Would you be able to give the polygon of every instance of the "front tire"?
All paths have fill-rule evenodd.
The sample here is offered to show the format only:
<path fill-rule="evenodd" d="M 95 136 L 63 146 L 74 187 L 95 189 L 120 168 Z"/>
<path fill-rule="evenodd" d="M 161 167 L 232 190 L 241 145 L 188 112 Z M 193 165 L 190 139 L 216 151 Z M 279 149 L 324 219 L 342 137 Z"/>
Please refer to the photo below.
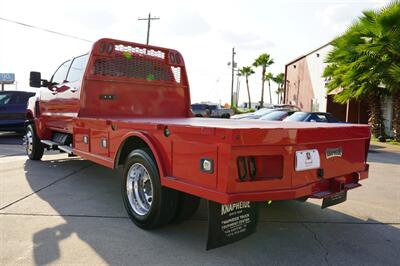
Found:
<path fill-rule="evenodd" d="M 123 176 L 121 189 L 123 201 L 128 214 L 131 220 L 138 226 L 144 229 L 153 229 L 170 223 L 176 213 L 178 198 L 178 192 L 169 188 L 161 186 L 159 174 L 154 160 L 149 150 L 136 149 L 130 154 L 124 166 Z"/>
<path fill-rule="evenodd" d="M 26 152 L 30 160 L 39 160 L 42 158 L 44 151 L 44 146 L 41 142 L 34 129 L 33 125 L 28 125 L 26 131 L 25 140 Z"/>

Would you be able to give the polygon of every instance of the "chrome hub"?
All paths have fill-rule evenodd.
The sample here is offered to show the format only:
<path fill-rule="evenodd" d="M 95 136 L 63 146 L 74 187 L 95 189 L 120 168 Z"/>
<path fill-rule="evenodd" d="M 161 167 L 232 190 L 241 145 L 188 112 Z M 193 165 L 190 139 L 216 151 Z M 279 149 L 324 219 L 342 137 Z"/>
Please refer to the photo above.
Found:
<path fill-rule="evenodd" d="M 129 201 L 129 203 L 134 212 L 139 215 L 142 216 L 146 215 L 150 210 L 152 202 L 153 196 L 153 185 L 147 170 L 143 165 L 139 163 L 134 163 L 130 168 L 127 175 L 126 184 L 126 191 Z"/>

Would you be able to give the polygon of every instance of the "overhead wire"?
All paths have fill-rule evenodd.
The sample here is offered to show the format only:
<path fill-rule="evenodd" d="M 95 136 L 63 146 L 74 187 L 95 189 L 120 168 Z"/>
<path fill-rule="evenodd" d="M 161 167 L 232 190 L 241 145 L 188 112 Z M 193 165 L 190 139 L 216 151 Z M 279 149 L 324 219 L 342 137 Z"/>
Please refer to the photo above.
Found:
<path fill-rule="evenodd" d="M 32 28 L 38 30 L 44 31 L 49 33 L 56 34 L 62 36 L 79 40 L 87 42 L 93 43 L 93 41 L 87 39 L 72 35 L 63 33 L 56 31 L 40 27 L 35 26 L 30 24 L 28 24 L 21 22 L 13 20 L 0 17 L 0 20 L 6 21 L 7 22 L 16 24 L 27 27 Z"/>

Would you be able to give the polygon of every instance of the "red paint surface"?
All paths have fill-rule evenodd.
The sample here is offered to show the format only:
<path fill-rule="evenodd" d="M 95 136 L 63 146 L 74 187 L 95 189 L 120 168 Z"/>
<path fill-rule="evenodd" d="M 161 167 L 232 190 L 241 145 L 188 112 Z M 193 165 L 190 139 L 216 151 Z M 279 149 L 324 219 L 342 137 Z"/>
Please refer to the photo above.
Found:
<path fill-rule="evenodd" d="M 102 39 L 94 44 L 81 86 L 79 102 L 72 97 L 53 97 L 50 90 L 46 88 L 41 90 L 40 102 L 41 114 L 34 119 L 39 136 L 43 139 L 49 139 L 54 131 L 67 132 L 73 134 L 73 152 L 82 157 L 111 168 L 115 167 L 119 152 L 127 139 L 134 137 L 139 138 L 149 146 L 155 157 L 163 185 L 208 199 L 224 203 L 245 200 L 253 201 L 291 199 L 312 195 L 319 191 L 331 189 L 331 183 L 341 179 L 347 184 L 358 183 L 359 179 L 367 177 L 366 153 L 369 146 L 370 131 L 368 126 L 347 124 L 295 123 L 249 120 L 204 119 L 191 117 L 189 87 L 184 62 L 180 53 L 174 50 L 108 39 Z M 144 71 L 155 71 L 154 77 L 160 72 L 166 80 L 156 80 L 108 75 L 111 70 L 99 70 L 99 59 L 109 60 L 113 73 L 124 71 L 122 67 L 114 64 L 113 58 L 117 58 L 124 67 L 131 67 L 131 60 L 138 60 L 144 64 Z M 318 149 L 324 176 L 318 177 L 316 169 L 298 172 L 294 171 L 295 163 L 295 152 L 303 149 Z M 259 166 L 255 180 L 239 181 L 237 165 L 237 158 L 243 156 L 254 156 Z M 107 44 L 120 45 L 161 52 L 165 58 L 157 58 L 147 55 L 133 53 L 128 57 L 119 51 L 103 52 Z M 200 171 L 200 162 L 202 158 L 212 159 L 214 163 L 214 170 L 211 174 Z M 325 149 L 339 147 L 343 148 L 343 156 L 326 159 Z M 169 71 L 180 67 L 180 80 L 173 79 Z M 83 143 L 83 136 L 89 136 L 89 144 Z M 167 127 L 171 134 L 168 138 L 163 132 Z M 107 142 L 107 147 L 102 147 L 101 143 L 104 138 Z M 113 99 L 104 100 L 103 96 L 112 96 Z M 66 96 L 69 89 L 62 92 Z"/>

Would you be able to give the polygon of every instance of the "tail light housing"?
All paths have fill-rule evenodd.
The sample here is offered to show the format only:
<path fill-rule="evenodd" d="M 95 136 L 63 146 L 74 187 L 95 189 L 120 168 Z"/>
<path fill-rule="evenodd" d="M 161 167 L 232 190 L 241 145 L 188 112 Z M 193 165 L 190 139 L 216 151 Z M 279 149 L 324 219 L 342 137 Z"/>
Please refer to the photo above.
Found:
<path fill-rule="evenodd" d="M 245 181 L 248 175 L 247 168 L 247 164 L 246 157 L 238 157 L 237 162 L 238 176 L 240 181 Z"/>
<path fill-rule="evenodd" d="M 265 156 L 241 156 L 237 158 L 237 172 L 239 181 L 254 181 L 272 179 L 279 179 L 283 177 L 283 156 L 279 155 L 267 155 Z"/>

